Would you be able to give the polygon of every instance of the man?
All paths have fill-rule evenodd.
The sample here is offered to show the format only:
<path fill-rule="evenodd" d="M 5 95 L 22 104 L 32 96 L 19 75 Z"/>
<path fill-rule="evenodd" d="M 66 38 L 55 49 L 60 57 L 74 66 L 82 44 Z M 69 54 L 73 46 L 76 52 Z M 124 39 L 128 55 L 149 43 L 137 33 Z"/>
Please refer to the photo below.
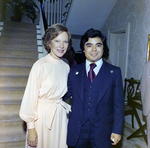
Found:
<path fill-rule="evenodd" d="M 72 96 L 72 110 L 69 114 L 68 133 L 67 140 L 67 144 L 72 147 L 79 148 L 89 148 L 89 144 L 93 148 L 109 148 L 116 144 L 120 141 L 123 127 L 124 117 L 124 102 L 122 80 L 120 68 L 113 66 L 102 60 L 102 57 L 105 51 L 105 47 L 103 45 L 105 38 L 100 31 L 93 29 L 88 29 L 82 37 L 80 44 L 80 47 L 84 53 L 86 58 L 85 62 L 78 65 L 72 67 L 69 74 L 68 81 L 68 92 L 64 99 L 66 99 Z"/>
<path fill-rule="evenodd" d="M 148 61 L 144 66 L 144 70 L 142 75 L 141 86 L 141 96 L 143 108 L 143 113 L 146 117 L 147 123 L 147 134 L 148 148 L 150 148 L 150 61 Z"/>

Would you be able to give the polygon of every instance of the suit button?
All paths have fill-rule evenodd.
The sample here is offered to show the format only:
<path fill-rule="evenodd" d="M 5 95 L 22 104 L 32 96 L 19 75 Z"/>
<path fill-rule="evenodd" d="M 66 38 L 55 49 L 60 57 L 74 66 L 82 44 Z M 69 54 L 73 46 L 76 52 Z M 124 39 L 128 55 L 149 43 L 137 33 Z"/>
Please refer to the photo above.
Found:
<path fill-rule="evenodd" d="M 90 109 L 87 110 L 90 111 Z"/>
<path fill-rule="evenodd" d="M 89 105 L 91 104 L 90 102 Z"/>
<path fill-rule="evenodd" d="M 79 119 L 79 124 L 81 122 Z"/>
<path fill-rule="evenodd" d="M 91 99 L 91 97 L 88 98 Z"/>

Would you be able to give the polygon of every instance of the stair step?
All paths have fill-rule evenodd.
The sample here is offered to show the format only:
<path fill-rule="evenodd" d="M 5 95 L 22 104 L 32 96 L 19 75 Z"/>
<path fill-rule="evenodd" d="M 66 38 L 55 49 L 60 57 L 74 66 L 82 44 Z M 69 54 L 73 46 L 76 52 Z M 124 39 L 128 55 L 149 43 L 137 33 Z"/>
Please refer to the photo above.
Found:
<path fill-rule="evenodd" d="M 0 36 L 0 38 L 1 42 L 6 43 L 7 42 L 11 43 L 9 42 L 22 43 L 27 44 L 25 43 L 29 44 L 33 44 L 31 43 L 36 44 L 37 43 L 36 36 L 35 38 L 31 37 L 26 38 L 25 36 L 25 38 L 23 37 L 19 38 L 21 37 L 16 38 L 18 37 L 12 38 L 8 37 L 4 37 Z"/>
<path fill-rule="evenodd" d="M 2 131 L 1 130 L 0 135 L 1 139 L 0 137 L 0 143 L 3 142 L 14 142 L 25 141 L 25 137 L 26 137 L 25 133 L 22 129 L 20 130 L 11 130 L 6 132 L 5 130 L 4 132 Z"/>
<path fill-rule="evenodd" d="M 20 121 L 21 120 L 19 116 L 19 112 L 17 113 L 13 113 L 7 114 L 5 113 L 1 114 L 0 112 L 0 119 L 2 123 L 3 121 L 6 122 L 6 121 L 10 122 L 15 121 Z"/>
<path fill-rule="evenodd" d="M 11 66 L 13 67 L 0 67 L 0 76 L 28 76 L 30 71 L 31 67 L 15 67 Z"/>
<path fill-rule="evenodd" d="M 0 66 L 9 66 L 7 65 L 12 66 L 30 66 L 31 67 L 35 62 L 36 61 L 39 59 L 36 59 L 37 57 L 35 59 L 33 58 L 34 59 L 26 58 L 6 58 L 0 57 Z"/>
<path fill-rule="evenodd" d="M 3 27 L 10 28 L 12 28 L 12 30 L 16 28 L 20 28 L 23 29 L 21 28 L 30 29 L 36 29 L 37 27 L 37 25 L 36 24 L 26 23 L 22 23 L 18 22 L 20 23 L 14 22 L 4 22 L 4 23 Z"/>
<path fill-rule="evenodd" d="M 36 28 L 34 27 L 31 28 L 29 27 L 24 28 L 15 26 L 11 27 L 6 27 L 4 24 L 3 29 L 3 30 L 12 31 L 13 30 L 17 32 L 25 32 L 23 31 L 31 32 L 35 33 L 36 32 Z"/>
<path fill-rule="evenodd" d="M 0 143 L 0 148 L 24 148 L 25 146 L 25 141 L 18 141 L 16 142 L 8 142 Z"/>
<path fill-rule="evenodd" d="M 0 113 L 0 121 L 3 122 L 10 121 L 8 122 L 16 121 L 20 121 L 21 120 L 19 116 L 19 109 L 17 113 L 13 112 L 11 113 Z"/>
<path fill-rule="evenodd" d="M 34 24 L 23 23 L 11 22 L 4 22 L 3 29 L 4 30 L 10 30 L 23 31 L 27 31 L 36 32 L 36 25 Z"/>
<path fill-rule="evenodd" d="M 15 30 L 7 31 L 9 30 L 2 30 L 1 35 L 3 37 L 8 37 L 6 38 L 11 37 L 11 38 L 14 37 L 12 38 L 17 37 L 32 37 L 36 38 L 37 37 L 37 33 L 35 32 L 21 31 L 23 32 L 18 31 L 20 32 L 16 32 Z"/>
<path fill-rule="evenodd" d="M 2 43 L 5 44 L 13 44 L 11 43 L 16 44 L 20 44 L 18 45 L 23 44 L 27 45 L 27 46 L 32 44 L 37 45 L 37 41 L 34 40 L 34 42 L 32 41 L 26 41 L 26 42 L 22 40 L 23 41 L 13 41 L 13 42 L 10 40 L 3 40 Z"/>
<path fill-rule="evenodd" d="M 33 50 L 31 51 L 36 50 L 38 49 L 37 43 L 35 44 L 31 43 L 33 44 L 29 44 L 25 43 L 27 44 L 21 43 L 9 43 L 9 44 L 6 42 L 0 42 L 0 45 L 1 49 L 0 47 L 1 50 L 4 49 L 21 50 L 31 50 L 29 51 Z"/>
<path fill-rule="evenodd" d="M 23 28 L 30 27 L 34 27 L 35 26 L 36 28 L 36 25 L 31 23 L 24 23 L 20 22 L 8 21 L 3 21 L 3 26 L 12 26 L 10 27 L 15 26 L 19 27 L 19 26 Z"/>
<path fill-rule="evenodd" d="M 0 87 L 26 87 L 27 79 L 28 81 L 28 76 L 24 77 L 6 77 L 2 76 L 1 78 L 0 76 Z"/>
<path fill-rule="evenodd" d="M 0 50 L 0 57 L 9 57 L 24 58 L 36 58 L 38 55 L 38 51 L 31 51 L 17 50 Z"/>
<path fill-rule="evenodd" d="M 10 90 L 4 89 L 0 89 L 0 102 L 3 103 L 9 104 L 16 103 L 20 103 L 22 100 L 25 88 L 26 87 L 18 89 L 17 88 L 15 89 L 8 89 Z"/>
<path fill-rule="evenodd" d="M 14 26 L 10 27 L 12 26 L 5 26 L 5 25 L 4 23 L 3 30 L 12 31 L 13 30 L 17 32 L 23 32 L 21 31 L 25 32 L 23 31 L 32 32 L 36 32 L 36 27 L 29 27 L 31 26 L 24 28 L 19 26 L 18 28 L 18 25 Z"/>
<path fill-rule="evenodd" d="M 19 118 L 20 104 L 0 104 L 0 111 L 1 109 L 0 116 L 0 122 L 5 122 L 8 121 L 6 122 L 10 121 L 8 122 L 17 121 L 21 121 L 20 116 Z"/>
<path fill-rule="evenodd" d="M 23 130 L 23 121 L 21 120 L 19 121 L 15 121 L 7 122 L 9 121 L 0 122 L 0 131 L 16 130 L 21 129 Z"/>
<path fill-rule="evenodd" d="M 15 113 L 19 114 L 20 106 L 20 104 L 0 104 L 0 113 L 1 115 L 4 114 L 2 115 L 7 114 L 14 114 L 12 113 L 17 114 Z M 1 117 L 0 116 L 0 118 L 1 118 Z"/>

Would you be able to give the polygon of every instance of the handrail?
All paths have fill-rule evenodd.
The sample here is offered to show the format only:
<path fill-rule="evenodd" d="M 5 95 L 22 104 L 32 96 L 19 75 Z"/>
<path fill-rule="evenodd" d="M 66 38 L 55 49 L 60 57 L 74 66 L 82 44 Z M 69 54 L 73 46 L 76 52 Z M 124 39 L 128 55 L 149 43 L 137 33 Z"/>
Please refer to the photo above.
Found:
<path fill-rule="evenodd" d="M 46 23 L 47 25 L 47 21 L 46 20 L 44 11 L 42 2 L 40 1 L 38 4 L 38 5 L 40 9 L 40 14 L 39 25 L 41 32 L 41 40 L 44 35 L 47 27 Z M 40 46 L 42 46 L 42 56 L 41 57 L 45 56 L 46 54 L 47 56 L 47 52 L 44 47 L 42 43 L 40 41 Z"/>
<path fill-rule="evenodd" d="M 70 9 L 71 5 L 73 0 L 69 0 L 69 1 L 65 6 L 66 10 L 63 14 L 63 18 L 64 18 L 61 22 L 65 25 L 67 20 Z"/>
<path fill-rule="evenodd" d="M 46 30 L 48 28 L 47 21 L 45 15 L 44 8 L 42 2 L 40 2 L 40 7 L 41 5 L 40 9 L 41 8 L 42 17 L 43 19 L 44 29 Z"/>

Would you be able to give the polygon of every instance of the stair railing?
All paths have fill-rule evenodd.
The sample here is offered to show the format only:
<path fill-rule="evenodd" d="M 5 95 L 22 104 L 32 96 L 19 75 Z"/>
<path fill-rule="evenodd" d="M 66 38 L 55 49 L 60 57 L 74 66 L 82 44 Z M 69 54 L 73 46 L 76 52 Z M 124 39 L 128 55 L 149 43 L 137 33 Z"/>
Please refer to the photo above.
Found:
<path fill-rule="evenodd" d="M 70 8 L 72 1 L 73 0 L 42 0 L 41 4 L 40 8 L 41 6 L 41 11 L 40 11 L 42 18 L 40 17 L 41 18 L 40 21 L 44 21 L 44 23 L 46 22 L 47 27 L 51 26 L 53 24 L 57 23 L 61 23 L 65 25 L 67 18 Z"/>
<path fill-rule="evenodd" d="M 0 35 L 1 37 L 1 32 L 3 29 L 3 27 L 4 23 L 0 21 Z"/>
<path fill-rule="evenodd" d="M 67 20 L 70 9 L 71 5 L 73 0 L 68 0 L 68 1 L 65 6 L 65 10 L 63 14 L 63 18 L 61 22 L 63 22 L 61 23 L 65 25 Z"/>

